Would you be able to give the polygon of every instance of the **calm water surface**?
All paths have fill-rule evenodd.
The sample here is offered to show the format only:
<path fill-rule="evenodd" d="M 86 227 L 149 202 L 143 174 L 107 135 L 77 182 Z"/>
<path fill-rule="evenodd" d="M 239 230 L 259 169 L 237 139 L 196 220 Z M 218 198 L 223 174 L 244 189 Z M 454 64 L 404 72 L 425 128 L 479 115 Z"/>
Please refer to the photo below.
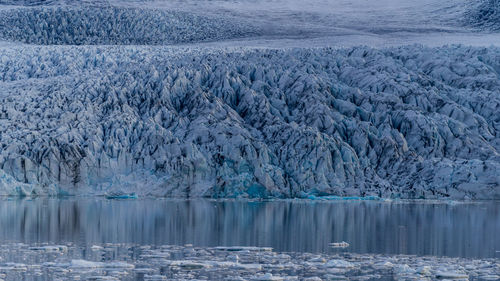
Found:
<path fill-rule="evenodd" d="M 46 199 L 30 200 L 0 199 L 0 242 L 5 243 L 21 242 L 26 244 L 41 243 L 55 244 L 71 242 L 83 246 L 98 243 L 132 243 L 140 245 L 179 245 L 192 244 L 196 246 L 250 246 L 271 247 L 280 252 L 320 252 L 325 253 L 343 251 L 358 253 L 391 254 L 405 254 L 484 258 L 500 258 L 500 202 L 443 203 L 352 201 L 329 202 L 317 201 L 278 201 L 262 202 L 194 200 L 158 200 L 150 199 L 128 200 L 111 200 L 90 198 Z M 351 245 L 344 249 L 333 249 L 328 243 L 346 241 Z"/>

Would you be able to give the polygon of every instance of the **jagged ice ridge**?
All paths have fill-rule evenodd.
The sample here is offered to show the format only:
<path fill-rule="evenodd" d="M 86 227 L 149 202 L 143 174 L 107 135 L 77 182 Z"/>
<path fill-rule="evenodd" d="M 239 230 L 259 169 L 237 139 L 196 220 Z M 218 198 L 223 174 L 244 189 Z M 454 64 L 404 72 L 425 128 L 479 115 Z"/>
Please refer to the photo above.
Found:
<path fill-rule="evenodd" d="M 484 29 L 492 31 L 500 31 L 500 0 L 482 0 L 480 1 L 473 1 L 469 4 L 470 6 L 465 13 L 466 15 L 467 24 L 477 28 Z"/>
<path fill-rule="evenodd" d="M 67 7 L 49 6 L 22 8 L 11 8 L 0 11 L 0 39 L 40 45 L 159 45 L 224 40 L 265 34 L 263 30 L 247 23 L 234 20 L 213 17 L 187 12 L 156 9 L 144 9 L 106 6 L 102 7 L 85 5 L 79 5 Z"/>
<path fill-rule="evenodd" d="M 411 46 L 377 50 L 367 47 L 343 49 L 234 50 L 188 49 L 160 47 L 42 47 L 28 46 L 20 48 L 0 48 L 0 195 L 61 194 L 103 194 L 109 192 L 136 192 L 142 196 L 215 197 L 299 197 L 319 195 L 369 196 L 415 198 L 500 199 L 500 49 L 453 46 L 434 48 Z"/>

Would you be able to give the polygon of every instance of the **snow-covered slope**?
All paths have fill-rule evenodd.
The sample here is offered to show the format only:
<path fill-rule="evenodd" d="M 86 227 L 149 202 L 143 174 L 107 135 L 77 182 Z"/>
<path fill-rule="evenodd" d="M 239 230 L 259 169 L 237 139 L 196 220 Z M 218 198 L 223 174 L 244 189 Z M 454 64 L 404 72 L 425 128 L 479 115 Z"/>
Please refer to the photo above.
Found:
<path fill-rule="evenodd" d="M 500 198 L 500 48 L 438 47 L 411 46 L 376 50 L 368 47 L 341 49 L 248 50 L 226 49 L 188 49 L 160 47 L 24 46 L 17 48 L 0 48 L 0 189 L 2 194 L 62 193 L 91 194 L 118 191 L 160 196 L 257 197 L 298 197 L 316 194 L 424 198 Z"/>

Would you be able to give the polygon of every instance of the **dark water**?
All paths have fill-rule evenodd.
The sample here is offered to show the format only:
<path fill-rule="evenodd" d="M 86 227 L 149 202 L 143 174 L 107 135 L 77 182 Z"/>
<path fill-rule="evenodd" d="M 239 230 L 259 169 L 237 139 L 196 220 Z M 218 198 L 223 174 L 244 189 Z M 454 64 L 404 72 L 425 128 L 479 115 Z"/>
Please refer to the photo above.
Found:
<path fill-rule="evenodd" d="M 177 245 L 192 244 L 196 246 L 261 246 L 272 247 L 277 251 L 312 252 L 324 252 L 347 251 L 357 253 L 380 253 L 492 258 L 500 258 L 500 202 L 459 203 L 455 204 L 435 203 L 397 203 L 362 201 L 329 202 L 303 201 L 246 202 L 242 201 L 168 200 L 113 200 L 72 198 L 68 199 L 0 200 L 0 239 L 2 243 L 12 242 L 35 243 L 62 243 L 73 242 L 79 245 L 90 245 L 94 243 L 130 243 L 154 245 Z M 328 243 L 346 241 L 351 245 L 343 250 L 331 248 Z"/>

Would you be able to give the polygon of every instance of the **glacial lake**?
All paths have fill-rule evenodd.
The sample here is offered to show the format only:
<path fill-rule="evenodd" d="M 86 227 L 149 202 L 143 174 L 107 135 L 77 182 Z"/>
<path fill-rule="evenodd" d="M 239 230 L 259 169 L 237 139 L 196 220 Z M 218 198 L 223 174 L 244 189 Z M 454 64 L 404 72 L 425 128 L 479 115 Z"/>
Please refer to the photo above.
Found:
<path fill-rule="evenodd" d="M 259 201 L 142 199 L 110 200 L 102 198 L 78 198 L 56 199 L 47 198 L 29 199 L 2 198 L 0 202 L 0 243 L 5 244 L 22 243 L 28 245 L 42 244 L 53 245 L 69 243 L 83 247 L 107 243 L 124 243 L 138 245 L 184 245 L 191 244 L 195 247 L 241 246 L 269 247 L 278 252 L 338 253 L 437 256 L 471 258 L 500 258 L 500 202 L 450 202 L 362 201 L 354 200 L 326 201 L 304 200 Z M 331 243 L 346 241 L 350 246 L 343 248 L 332 247 Z"/>

